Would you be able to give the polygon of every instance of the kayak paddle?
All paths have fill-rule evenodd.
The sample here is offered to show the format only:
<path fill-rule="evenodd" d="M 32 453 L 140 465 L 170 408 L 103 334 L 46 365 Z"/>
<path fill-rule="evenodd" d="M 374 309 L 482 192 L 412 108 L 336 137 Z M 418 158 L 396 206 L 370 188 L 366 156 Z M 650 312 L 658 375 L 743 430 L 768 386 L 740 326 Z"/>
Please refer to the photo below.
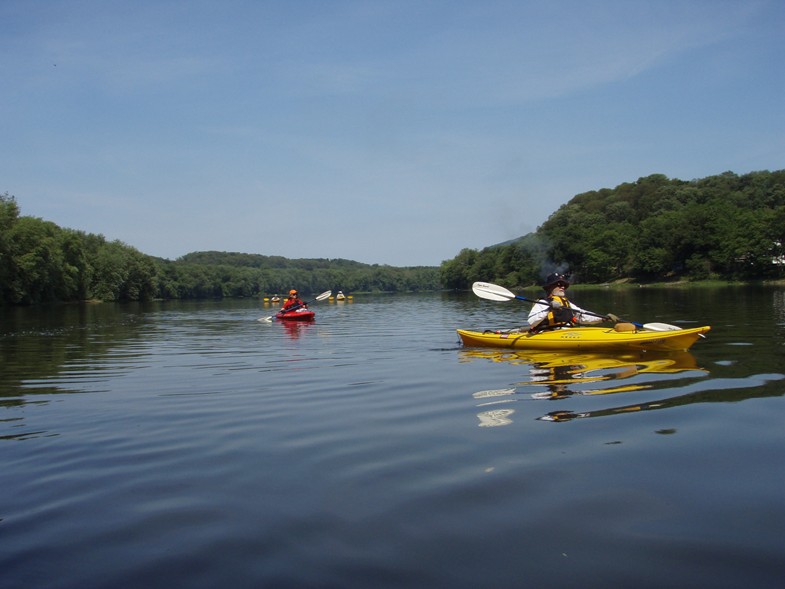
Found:
<path fill-rule="evenodd" d="M 323 300 L 329 298 L 332 294 L 331 290 L 328 290 L 315 297 L 312 301 L 306 301 L 301 304 L 295 305 L 286 309 L 287 312 L 295 310 L 310 303 Z M 263 317 L 257 320 L 271 322 L 275 316 L 270 316 L 266 317 Z"/>
<path fill-rule="evenodd" d="M 498 285 L 481 282 L 475 282 L 472 286 L 473 293 L 481 298 L 496 301 L 506 301 L 516 299 L 533 303 L 541 303 L 541 301 L 531 299 L 516 295 L 507 289 Z M 680 330 L 681 328 L 677 326 L 664 323 L 651 323 L 643 324 L 622 320 L 619 321 L 632 324 L 639 328 L 646 329 L 650 331 L 667 331 Z M 587 311 L 582 312 L 596 317 L 605 318 L 605 315 L 595 313 Z"/>

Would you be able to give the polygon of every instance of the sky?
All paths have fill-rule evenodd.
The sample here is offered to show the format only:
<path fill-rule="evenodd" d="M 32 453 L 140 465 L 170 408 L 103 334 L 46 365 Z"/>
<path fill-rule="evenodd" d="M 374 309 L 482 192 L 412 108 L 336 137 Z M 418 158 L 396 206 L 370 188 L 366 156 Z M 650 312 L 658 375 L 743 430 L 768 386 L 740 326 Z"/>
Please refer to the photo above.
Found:
<path fill-rule="evenodd" d="M 0 4 L 0 193 L 14 196 L 22 214 L 125 243 L 147 254 L 174 260 L 190 252 L 212 250 L 303 258 L 337 258 L 397 266 L 438 265 L 466 248 L 479 249 L 533 232 L 574 195 L 660 174 L 686 181 L 730 171 L 740 174 L 785 168 L 785 6 L 781 0 L 535 0 L 276 0 L 3 0 Z"/>

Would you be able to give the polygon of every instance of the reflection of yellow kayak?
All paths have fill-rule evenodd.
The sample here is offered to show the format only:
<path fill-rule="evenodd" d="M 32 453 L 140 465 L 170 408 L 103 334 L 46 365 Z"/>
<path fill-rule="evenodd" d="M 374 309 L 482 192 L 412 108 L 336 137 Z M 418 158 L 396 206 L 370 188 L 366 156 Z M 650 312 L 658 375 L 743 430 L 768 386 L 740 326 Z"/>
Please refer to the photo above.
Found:
<path fill-rule="evenodd" d="M 459 351 L 459 361 L 468 361 L 476 359 L 484 359 L 496 362 L 506 362 L 523 365 L 535 365 L 541 368 L 558 369 L 578 368 L 581 372 L 637 366 L 639 372 L 679 372 L 698 368 L 695 357 L 689 352 L 649 352 L 642 350 L 592 353 L 576 351 L 553 352 L 545 351 L 510 351 L 494 349 L 468 349 Z"/>
<path fill-rule="evenodd" d="M 529 392 L 531 398 L 539 400 L 561 400 L 577 395 L 606 395 L 618 393 L 629 393 L 657 387 L 660 380 L 664 383 L 672 381 L 665 376 L 661 379 L 639 378 L 642 374 L 670 374 L 685 373 L 684 378 L 698 378 L 705 370 L 699 367 L 694 356 L 689 351 L 678 351 L 614 350 L 601 352 L 569 351 L 557 352 L 551 351 L 474 348 L 459 351 L 459 362 L 481 360 L 518 365 L 526 368 L 528 378 L 522 382 L 516 382 L 513 387 L 479 391 L 472 395 L 479 402 L 478 407 L 488 407 L 511 403 L 520 400 L 520 393 Z M 477 415 L 481 421 L 480 426 L 487 427 L 510 424 L 514 408 L 487 410 Z M 540 419 L 554 421 L 564 421 L 589 414 L 575 414 L 569 411 L 555 411 Z M 528 387 L 519 392 L 518 387 Z"/>
<path fill-rule="evenodd" d="M 487 330 L 483 332 L 464 330 L 457 330 L 464 345 L 471 347 L 489 347 L 531 350 L 581 350 L 585 351 L 626 350 L 682 351 L 690 348 L 700 336 L 710 330 L 709 325 L 697 328 L 662 331 L 637 330 L 633 331 L 617 331 L 611 328 L 597 327 L 580 327 L 532 333 L 528 332 L 512 332 Z"/>
<path fill-rule="evenodd" d="M 689 352 L 653 352 L 633 350 L 620 352 L 586 353 L 579 352 L 515 351 L 469 349 L 461 351 L 460 357 L 462 361 L 477 359 L 486 359 L 495 362 L 506 362 L 529 366 L 531 376 L 529 381 L 515 383 L 519 386 L 547 386 L 551 391 L 554 387 L 560 391 L 566 386 L 583 385 L 605 381 L 626 379 L 642 373 L 676 373 L 693 370 L 700 370 L 693 355 Z M 649 384 L 637 384 L 592 390 L 585 390 L 579 394 L 602 394 L 633 391 L 648 388 Z M 548 398 L 548 393 L 532 395 L 536 398 Z"/>

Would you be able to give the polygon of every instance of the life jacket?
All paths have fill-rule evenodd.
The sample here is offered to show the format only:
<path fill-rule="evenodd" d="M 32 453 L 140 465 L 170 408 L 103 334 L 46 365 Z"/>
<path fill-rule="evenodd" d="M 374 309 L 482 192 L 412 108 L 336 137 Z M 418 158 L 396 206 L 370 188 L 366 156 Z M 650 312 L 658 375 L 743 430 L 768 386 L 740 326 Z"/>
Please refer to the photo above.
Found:
<path fill-rule="evenodd" d="M 559 302 L 562 306 L 557 308 L 551 307 L 545 319 L 544 319 L 532 329 L 534 331 L 539 331 L 547 329 L 552 329 L 562 327 L 571 327 L 577 324 L 574 311 L 571 308 L 569 301 L 566 297 L 550 296 L 545 299 L 549 304 L 555 301 Z"/>
<path fill-rule="evenodd" d="M 294 297 L 296 298 L 291 298 L 286 300 L 283 305 L 281 310 L 285 310 L 294 306 L 304 306 L 304 304 L 301 299 Z"/>

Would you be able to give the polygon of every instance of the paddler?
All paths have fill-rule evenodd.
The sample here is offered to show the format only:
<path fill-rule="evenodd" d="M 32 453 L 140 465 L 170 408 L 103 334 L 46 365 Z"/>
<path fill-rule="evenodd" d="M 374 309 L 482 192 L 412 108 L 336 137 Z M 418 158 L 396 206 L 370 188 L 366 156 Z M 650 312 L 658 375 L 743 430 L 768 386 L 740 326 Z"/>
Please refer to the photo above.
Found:
<path fill-rule="evenodd" d="M 541 331 L 546 329 L 567 328 L 582 324 L 590 324 L 605 321 L 618 322 L 619 318 L 613 314 L 603 316 L 591 314 L 568 300 L 565 293 L 570 283 L 565 275 L 557 273 L 553 273 L 547 276 L 543 285 L 546 294 L 544 298 L 540 299 L 533 306 L 529 314 L 528 319 L 531 331 Z"/>
<path fill-rule="evenodd" d="M 287 298 L 282 307 L 281 311 L 286 311 L 292 307 L 303 308 L 307 308 L 307 306 L 298 296 L 297 290 L 293 289 L 290 290 Z"/>

